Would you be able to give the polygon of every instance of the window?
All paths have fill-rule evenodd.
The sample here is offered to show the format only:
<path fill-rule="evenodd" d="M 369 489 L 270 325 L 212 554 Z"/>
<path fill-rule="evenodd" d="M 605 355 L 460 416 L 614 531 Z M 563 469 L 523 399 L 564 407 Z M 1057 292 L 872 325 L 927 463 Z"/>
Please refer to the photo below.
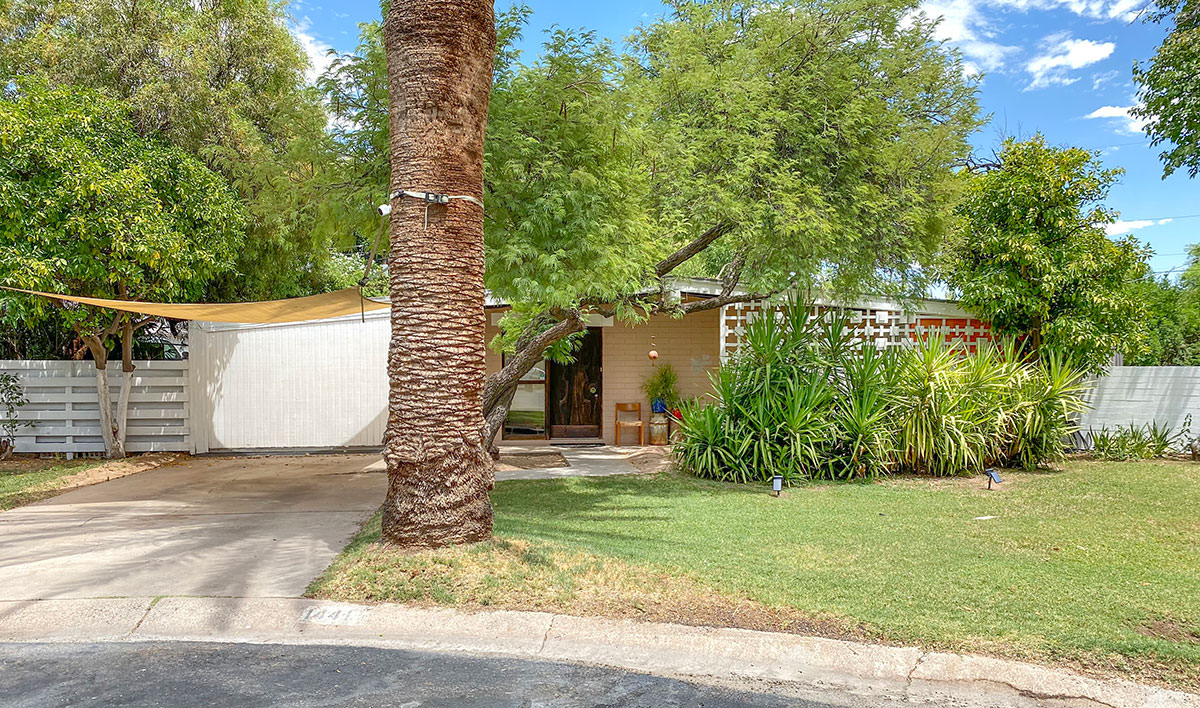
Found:
<path fill-rule="evenodd" d="M 503 439 L 537 439 L 546 437 L 546 363 L 544 359 L 532 367 L 523 377 L 517 387 L 507 415 L 503 431 Z"/>

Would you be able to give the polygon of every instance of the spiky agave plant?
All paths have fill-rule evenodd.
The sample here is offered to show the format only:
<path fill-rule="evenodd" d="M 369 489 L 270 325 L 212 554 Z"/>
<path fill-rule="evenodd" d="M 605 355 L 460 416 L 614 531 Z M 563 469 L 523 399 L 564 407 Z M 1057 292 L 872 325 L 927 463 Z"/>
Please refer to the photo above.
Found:
<path fill-rule="evenodd" d="M 836 440 L 836 430 L 832 414 L 835 391 L 822 371 L 811 371 L 788 380 L 784 390 L 776 395 L 777 430 L 779 434 L 776 469 L 788 481 L 810 478 L 829 478 L 833 476 L 831 452 Z M 770 477 L 771 470 L 766 469 L 763 479 Z"/>
<path fill-rule="evenodd" d="M 727 423 L 726 409 L 718 405 L 706 405 L 693 401 L 683 403 L 679 437 L 672 449 L 680 466 L 699 477 L 724 481 L 745 481 L 736 479 L 737 469 L 736 460 L 731 460 L 728 441 L 726 437 Z"/>
<path fill-rule="evenodd" d="M 964 401 L 963 416 L 964 424 L 973 428 L 973 436 L 979 443 L 979 465 L 993 464 L 1006 458 L 1013 438 L 1013 421 L 1025 404 L 1020 394 L 1026 374 L 1021 362 L 1006 355 L 1004 351 L 985 341 L 978 344 L 974 353 L 960 358 Z"/>
<path fill-rule="evenodd" d="M 872 479 L 890 469 L 895 461 L 895 438 L 890 419 L 890 407 L 886 392 L 896 372 L 897 360 L 894 350 L 879 351 L 874 346 L 865 346 L 843 361 L 838 382 L 838 394 L 834 411 L 834 422 L 839 435 L 837 446 L 838 457 L 834 475 L 841 479 L 858 478 Z"/>

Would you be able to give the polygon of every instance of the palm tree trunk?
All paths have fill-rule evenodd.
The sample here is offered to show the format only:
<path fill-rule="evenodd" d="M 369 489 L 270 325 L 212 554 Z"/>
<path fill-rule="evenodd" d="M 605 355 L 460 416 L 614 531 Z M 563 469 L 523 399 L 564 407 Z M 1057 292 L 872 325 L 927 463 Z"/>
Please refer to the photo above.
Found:
<path fill-rule="evenodd" d="M 416 548 L 484 540 L 491 536 L 492 516 L 489 494 L 493 484 L 493 464 L 486 447 L 480 397 L 485 371 L 483 216 L 480 206 L 462 199 L 428 206 L 420 200 L 404 197 L 392 201 L 390 267 L 392 334 L 389 353 L 389 411 L 384 454 L 390 480 L 382 521 L 383 538 L 393 543 Z M 390 101 L 392 188 L 482 198 L 483 142 L 492 76 L 495 33 L 492 0 L 391 2 L 385 25 Z"/>

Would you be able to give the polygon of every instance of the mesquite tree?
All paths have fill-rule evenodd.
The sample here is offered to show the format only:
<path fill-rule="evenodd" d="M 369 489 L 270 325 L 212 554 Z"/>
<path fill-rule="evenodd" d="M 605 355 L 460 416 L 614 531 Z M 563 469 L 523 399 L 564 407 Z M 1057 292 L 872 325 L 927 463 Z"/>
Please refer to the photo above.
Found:
<path fill-rule="evenodd" d="M 1144 19 L 1165 25 L 1169 30 L 1149 63 L 1136 62 L 1132 76 L 1138 85 L 1138 104 L 1131 110 L 1131 114 L 1146 121 L 1145 132 L 1151 139 L 1151 146 L 1163 146 L 1160 156 L 1164 166 L 1164 178 L 1178 169 L 1186 169 L 1190 178 L 1200 176 L 1200 0 L 1155 0 Z"/>
<path fill-rule="evenodd" d="M 942 241 L 957 188 L 951 169 L 970 155 L 966 138 L 978 124 L 974 85 L 963 77 L 959 57 L 932 39 L 932 25 L 903 2 L 861 3 L 830 0 L 809 3 L 718 1 L 672 3 L 670 13 L 635 33 L 629 55 L 611 60 L 604 44 L 552 34 L 540 61 L 497 77 L 485 169 L 489 201 L 502 201 L 510 210 L 489 221 L 489 289 L 514 305 L 506 365 L 489 380 L 483 399 L 491 434 L 501 426 L 514 385 L 551 342 L 583 327 L 582 314 L 592 312 L 635 318 L 661 312 L 677 315 L 768 295 L 798 283 L 845 292 L 914 295 L 924 291 L 928 269 Z M 718 276 L 724 289 L 712 299 L 683 303 L 670 301 L 665 280 L 674 275 Z"/>
<path fill-rule="evenodd" d="M 485 374 L 483 211 L 468 199 L 433 205 L 402 196 L 394 200 L 391 218 L 390 289 L 392 304 L 392 333 L 389 354 L 390 395 L 384 454 L 390 480 L 382 520 L 382 535 L 390 542 L 411 547 L 436 546 L 489 539 L 493 513 L 488 495 L 493 483 L 493 465 L 485 444 L 479 396 Z M 482 198 L 483 145 L 492 75 L 495 27 L 491 0 L 448 0 L 443 2 L 391 3 L 383 29 L 390 94 L 391 188 Z"/>
<path fill-rule="evenodd" d="M 931 24 L 903 0 L 867 4 L 846 0 L 784 2 L 673 2 L 667 15 L 639 30 L 624 56 L 590 32 L 553 30 L 535 61 L 524 62 L 514 46 L 530 12 L 520 7 L 500 15 L 484 164 L 486 287 L 512 308 L 496 346 L 507 353 L 504 367 L 489 378 L 480 397 L 489 440 L 501 426 L 516 383 L 535 362 L 585 327 L 587 313 L 601 313 L 635 321 L 657 313 L 677 315 L 771 294 L 794 284 L 898 295 L 921 293 L 930 264 L 945 235 L 957 183 L 951 171 L 969 156 L 967 137 L 978 125 L 974 83 L 964 78 L 958 56 L 935 40 Z M 387 125 L 375 88 L 372 27 L 368 27 L 355 54 L 342 58 L 324 84 L 343 124 L 359 135 L 341 164 L 352 190 L 384 193 L 386 184 L 366 184 L 382 156 L 367 150 Z M 674 276 L 718 276 L 723 292 L 707 301 L 673 302 L 667 281 Z"/>
<path fill-rule="evenodd" d="M 0 100 L 0 214 L 0 283 L 21 288 L 108 298 L 165 301 L 195 299 L 210 279 L 232 268 L 246 220 L 240 200 L 219 176 L 182 150 L 135 133 L 128 107 L 90 90 L 66 87 L 49 89 L 30 82 L 16 87 Z M 54 320 L 71 329 L 82 340 L 95 363 L 101 434 L 108 457 L 124 457 L 127 412 L 133 374 L 132 345 L 134 332 L 151 319 L 29 296 L 4 294 L 4 320 L 11 326 L 24 326 Z M 114 415 L 107 368 L 111 348 L 119 343 L 125 379 Z"/>

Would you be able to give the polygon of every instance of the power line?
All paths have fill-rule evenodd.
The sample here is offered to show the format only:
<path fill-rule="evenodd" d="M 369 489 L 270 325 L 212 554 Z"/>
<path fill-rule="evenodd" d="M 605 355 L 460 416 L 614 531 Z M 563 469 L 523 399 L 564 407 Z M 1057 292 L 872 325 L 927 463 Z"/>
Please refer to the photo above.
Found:
<path fill-rule="evenodd" d="M 1191 214 L 1187 215 L 1168 216 L 1144 217 L 1133 218 L 1122 215 L 1120 221 L 1152 221 L 1166 219 L 1173 220 L 1195 218 L 1200 218 L 1200 214 Z"/>

